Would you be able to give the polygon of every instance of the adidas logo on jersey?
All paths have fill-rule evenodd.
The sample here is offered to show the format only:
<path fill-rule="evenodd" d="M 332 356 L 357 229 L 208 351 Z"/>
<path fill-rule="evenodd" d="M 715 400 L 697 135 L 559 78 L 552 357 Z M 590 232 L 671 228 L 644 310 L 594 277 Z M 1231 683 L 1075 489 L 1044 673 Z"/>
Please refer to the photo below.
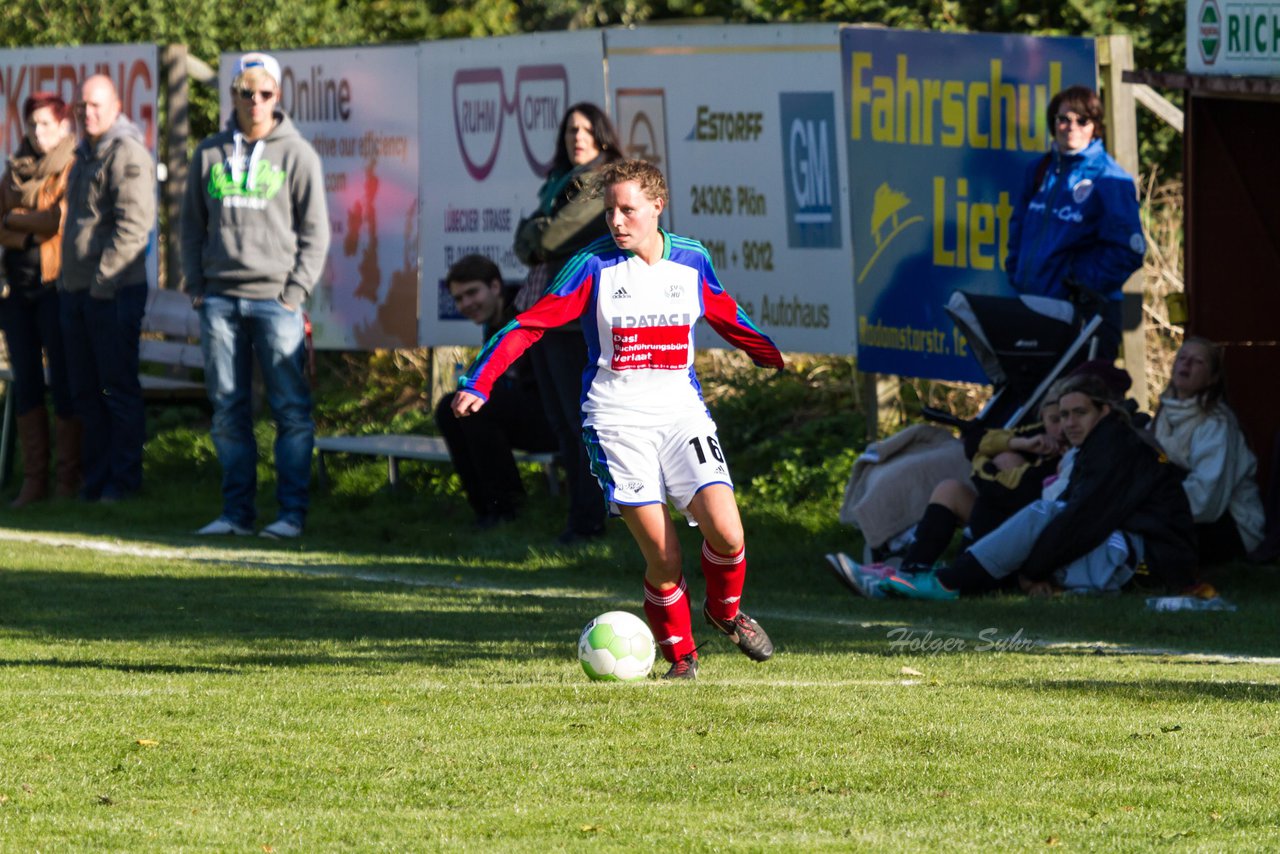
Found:
<path fill-rule="evenodd" d="M 614 299 L 631 299 L 630 295 L 625 288 L 625 286 L 621 286 L 613 292 L 612 297 Z"/>

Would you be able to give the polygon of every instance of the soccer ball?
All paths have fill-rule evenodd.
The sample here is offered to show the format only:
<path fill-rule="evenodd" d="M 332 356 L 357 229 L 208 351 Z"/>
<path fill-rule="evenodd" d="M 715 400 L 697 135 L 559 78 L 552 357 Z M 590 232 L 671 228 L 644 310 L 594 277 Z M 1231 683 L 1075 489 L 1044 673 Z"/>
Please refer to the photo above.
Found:
<path fill-rule="evenodd" d="M 645 678 L 649 674 L 655 659 L 655 646 L 652 634 L 645 622 L 631 613 L 620 611 L 612 611 L 600 615 L 589 622 L 582 631 L 578 645 L 578 656 L 584 670 L 591 680 L 616 681 L 633 681 Z"/>

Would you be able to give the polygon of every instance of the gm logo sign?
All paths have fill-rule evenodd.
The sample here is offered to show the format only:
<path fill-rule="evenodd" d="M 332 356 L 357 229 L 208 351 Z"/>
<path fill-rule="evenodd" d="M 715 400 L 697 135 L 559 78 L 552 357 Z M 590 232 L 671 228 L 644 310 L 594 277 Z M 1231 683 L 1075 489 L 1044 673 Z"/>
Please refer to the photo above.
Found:
<path fill-rule="evenodd" d="M 839 248 L 841 244 L 841 228 L 839 210 L 835 109 L 834 92 L 784 93 L 780 94 L 780 109 L 788 242 L 790 248 Z"/>

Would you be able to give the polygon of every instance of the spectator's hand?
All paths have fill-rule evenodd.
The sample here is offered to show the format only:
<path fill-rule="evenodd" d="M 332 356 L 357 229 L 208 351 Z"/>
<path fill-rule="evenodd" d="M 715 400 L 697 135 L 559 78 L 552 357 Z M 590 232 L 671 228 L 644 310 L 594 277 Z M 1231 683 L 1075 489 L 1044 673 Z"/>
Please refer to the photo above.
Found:
<path fill-rule="evenodd" d="M 1041 433 L 1034 436 L 1017 436 L 1009 439 L 1009 446 L 1011 450 L 1042 456 L 1049 456 L 1058 454 L 1058 444 L 1046 434 Z"/>
<path fill-rule="evenodd" d="M 1021 574 L 1018 577 L 1019 585 L 1026 596 L 1033 598 L 1051 598 L 1055 592 L 1052 583 L 1046 580 L 1036 581 L 1031 580 Z"/>
<path fill-rule="evenodd" d="M 1041 456 L 1049 456 L 1057 454 L 1059 450 L 1057 442 L 1048 435 L 1042 433 L 1031 438 L 1031 452 Z"/>
<path fill-rule="evenodd" d="M 466 417 L 478 411 L 485 403 L 484 398 L 464 390 L 456 393 L 452 405 L 452 410 L 454 415 L 459 418 Z"/>

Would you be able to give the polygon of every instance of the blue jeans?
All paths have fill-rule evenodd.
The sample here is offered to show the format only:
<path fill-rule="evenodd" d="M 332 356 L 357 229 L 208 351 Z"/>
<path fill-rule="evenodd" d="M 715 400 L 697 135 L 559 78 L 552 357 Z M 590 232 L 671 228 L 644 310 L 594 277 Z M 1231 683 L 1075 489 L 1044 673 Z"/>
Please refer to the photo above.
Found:
<path fill-rule="evenodd" d="M 83 423 L 82 467 L 83 475 L 82 497 L 88 500 L 122 497 L 137 491 L 142 484 L 142 451 L 145 438 L 145 410 L 139 378 L 139 342 L 147 292 L 146 282 L 120 287 L 113 299 L 96 299 L 86 291 L 59 293 L 59 302 L 68 381 L 73 408 Z"/>
<path fill-rule="evenodd" d="M 1038 538 L 1065 506 L 1060 502 L 1038 499 L 1019 511 L 999 527 L 970 546 L 968 551 L 994 578 L 1002 579 L 1018 571 L 1031 552 Z M 1077 592 L 1095 592 L 1119 590 L 1135 574 L 1127 562 L 1130 547 L 1137 549 L 1136 562 L 1140 562 L 1144 552 L 1144 542 L 1140 536 L 1133 534 L 1126 536 L 1117 531 L 1084 555 L 1054 571 L 1053 580 L 1063 588 Z"/>
<path fill-rule="evenodd" d="M 275 455 L 279 517 L 302 527 L 306 517 L 314 437 L 311 390 L 306 371 L 304 320 L 301 310 L 291 311 L 278 301 L 211 295 L 205 297 L 200 310 L 207 390 L 214 411 L 211 435 L 222 469 L 223 516 L 240 526 L 251 527 L 255 521 L 258 453 L 254 435 L 251 398 L 252 360 L 256 352 L 276 430 Z"/>

